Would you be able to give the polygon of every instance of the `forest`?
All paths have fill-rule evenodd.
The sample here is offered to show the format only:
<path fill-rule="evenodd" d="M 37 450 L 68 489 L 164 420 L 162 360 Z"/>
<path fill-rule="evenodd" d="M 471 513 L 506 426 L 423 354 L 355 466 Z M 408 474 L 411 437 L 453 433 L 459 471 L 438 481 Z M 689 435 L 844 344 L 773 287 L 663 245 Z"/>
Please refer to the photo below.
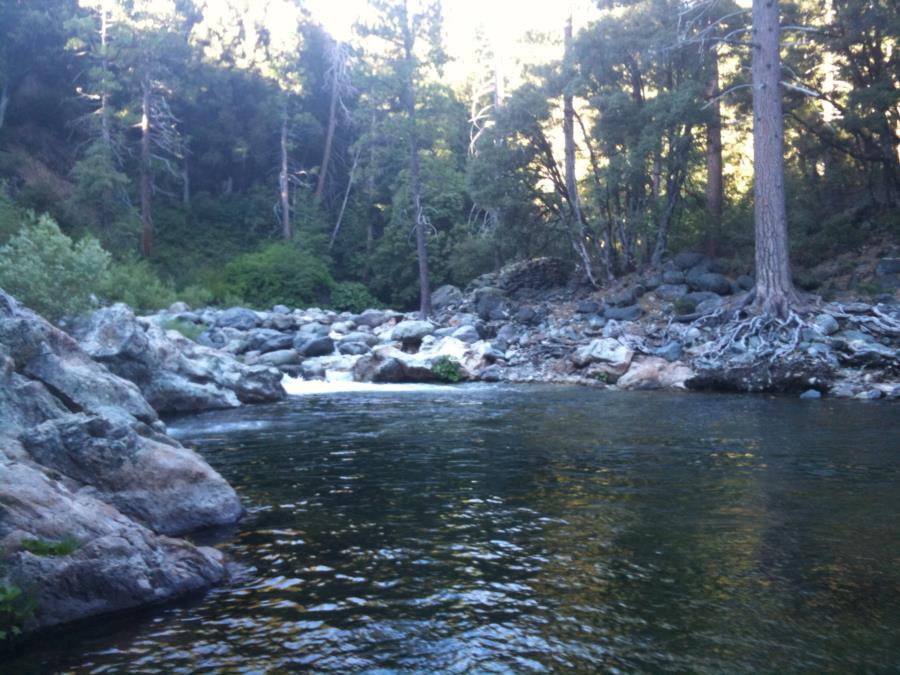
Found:
<path fill-rule="evenodd" d="M 153 310 L 180 298 L 191 305 L 318 306 L 359 311 L 365 307 L 426 308 L 427 290 L 449 283 L 461 286 L 510 262 L 548 255 L 567 260 L 585 285 L 599 287 L 627 273 L 657 265 L 669 253 L 690 249 L 729 259 L 735 273 L 752 271 L 754 242 L 752 29 L 749 2 L 652 0 L 573 3 L 558 23 L 517 36 L 512 52 L 501 22 L 482 22 L 473 9 L 470 41 L 448 45 L 443 14 L 454 11 L 448 3 L 369 0 L 344 18 L 354 27 L 341 37 L 330 35 L 312 4 L 294 0 L 2 0 L 0 21 L 0 285 L 51 317 L 80 310 L 99 298 Z M 830 256 L 897 235 L 900 197 L 900 6 L 887 0 L 802 0 L 780 3 L 780 73 L 774 73 L 783 123 L 784 189 L 794 284 L 815 287 L 802 270 Z"/>

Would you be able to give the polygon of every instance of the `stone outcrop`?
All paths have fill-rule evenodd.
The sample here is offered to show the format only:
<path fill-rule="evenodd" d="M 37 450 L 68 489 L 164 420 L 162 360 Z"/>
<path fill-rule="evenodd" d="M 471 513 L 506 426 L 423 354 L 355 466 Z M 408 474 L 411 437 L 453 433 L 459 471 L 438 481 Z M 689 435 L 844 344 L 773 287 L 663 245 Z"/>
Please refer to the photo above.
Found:
<path fill-rule="evenodd" d="M 83 349 L 89 356 L 105 365 L 115 374 L 136 384 L 149 403 L 159 412 L 182 412 L 235 407 L 241 404 L 279 400 L 285 395 L 280 385 L 281 374 L 275 369 L 265 365 L 249 366 L 239 362 L 233 355 L 195 343 L 173 330 L 167 330 L 150 319 L 136 317 L 127 306 L 118 304 L 93 313 L 87 320 L 76 324 L 72 331 Z M 246 324 L 250 317 L 231 308 L 220 314 L 228 317 L 224 324 L 218 316 L 215 324 L 232 327 L 243 316 Z M 276 345 L 282 344 L 269 330 L 264 337 Z M 256 314 L 251 312 L 257 322 Z"/>
<path fill-rule="evenodd" d="M 243 512 L 235 491 L 204 460 L 165 434 L 165 428 L 136 385 L 115 375 L 87 355 L 73 339 L 0 291 L 0 566 L 7 582 L 21 587 L 35 602 L 36 612 L 27 619 L 26 629 L 48 626 L 88 616 L 163 600 L 222 581 L 228 572 L 219 552 L 170 537 L 203 527 L 234 523 Z M 44 546 L 67 544 L 55 554 L 41 554 L 35 542 Z"/>

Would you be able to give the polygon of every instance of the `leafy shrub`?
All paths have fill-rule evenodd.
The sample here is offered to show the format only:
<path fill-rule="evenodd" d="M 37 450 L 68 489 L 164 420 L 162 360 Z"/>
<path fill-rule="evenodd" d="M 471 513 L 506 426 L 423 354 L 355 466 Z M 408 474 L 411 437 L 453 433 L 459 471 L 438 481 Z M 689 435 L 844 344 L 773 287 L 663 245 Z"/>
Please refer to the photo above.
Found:
<path fill-rule="evenodd" d="M 210 305 L 214 300 L 214 295 L 212 291 L 205 286 L 198 284 L 192 284 L 177 293 L 178 299 L 186 303 L 192 308 L 198 308 Z"/>
<path fill-rule="evenodd" d="M 345 282 L 337 282 L 331 292 L 331 306 L 338 311 L 347 311 L 358 313 L 369 308 L 376 308 L 381 305 L 376 298 L 372 295 L 364 284 L 357 282 Z"/>
<path fill-rule="evenodd" d="M 179 319 L 171 319 L 161 323 L 161 327 L 165 330 L 174 330 L 178 332 L 189 340 L 196 341 L 197 337 L 206 329 L 206 326 Z"/>
<path fill-rule="evenodd" d="M 76 314 L 88 308 L 92 292 L 102 286 L 109 269 L 110 257 L 94 238 L 86 237 L 76 242 L 61 232 L 55 221 L 48 216 L 44 215 L 27 223 L 0 250 L 0 286 L 32 309 L 54 321 L 67 314 Z"/>
<path fill-rule="evenodd" d="M 129 260 L 121 263 L 113 263 L 100 290 L 103 299 L 113 302 L 122 302 L 137 310 L 157 310 L 168 306 L 176 300 L 176 294 L 171 286 L 161 281 L 149 264 L 142 260 Z"/>
<path fill-rule="evenodd" d="M 261 308 L 279 304 L 295 307 L 302 307 L 326 303 L 334 283 L 325 261 L 290 243 L 272 243 L 255 252 L 242 255 L 229 262 L 223 270 L 223 281 L 217 293 L 217 300 L 222 301 L 228 296 L 236 296 L 251 305 Z"/>
<path fill-rule="evenodd" d="M 35 607 L 34 601 L 26 596 L 21 588 L 0 578 L 0 648 L 4 643 L 8 644 L 21 634 L 22 626 L 27 619 L 33 614 Z"/>
<path fill-rule="evenodd" d="M 77 540 L 72 537 L 67 537 L 58 541 L 54 541 L 39 539 L 26 539 L 21 542 L 22 549 L 38 556 L 51 557 L 59 557 L 71 554 L 78 549 L 81 545 Z"/>
<path fill-rule="evenodd" d="M 437 359 L 431 371 L 443 381 L 450 383 L 459 383 L 463 378 L 463 376 L 460 364 L 455 360 L 448 356 L 443 356 Z"/>

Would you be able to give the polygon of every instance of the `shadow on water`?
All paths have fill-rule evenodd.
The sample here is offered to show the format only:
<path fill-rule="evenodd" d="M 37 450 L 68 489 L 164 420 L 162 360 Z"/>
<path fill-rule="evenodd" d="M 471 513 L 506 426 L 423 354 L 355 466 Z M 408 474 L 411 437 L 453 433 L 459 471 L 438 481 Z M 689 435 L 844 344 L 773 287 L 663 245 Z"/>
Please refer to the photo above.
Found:
<path fill-rule="evenodd" d="M 10 672 L 85 672 L 450 671 L 892 672 L 900 663 L 900 468 L 899 409 L 891 405 L 731 396 L 622 393 L 560 387 L 479 386 L 355 392 L 297 397 L 282 403 L 173 420 L 172 432 L 201 451 L 242 493 L 250 515 L 235 531 L 215 536 L 218 545 L 255 571 L 240 581 L 190 601 L 68 629 L 9 663 Z"/>

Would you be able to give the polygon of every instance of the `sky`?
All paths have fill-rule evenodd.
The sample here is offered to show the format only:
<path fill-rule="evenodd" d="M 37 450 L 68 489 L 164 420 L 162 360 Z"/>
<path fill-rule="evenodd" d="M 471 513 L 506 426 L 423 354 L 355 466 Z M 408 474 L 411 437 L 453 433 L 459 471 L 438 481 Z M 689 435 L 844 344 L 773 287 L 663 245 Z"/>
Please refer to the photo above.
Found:
<path fill-rule="evenodd" d="M 506 77 L 515 82 L 521 64 L 541 62 L 560 55 L 562 30 L 571 6 L 576 30 L 598 13 L 592 0 L 466 0 L 443 0 L 443 8 L 446 48 L 453 61 L 447 68 L 447 78 L 454 82 L 463 82 L 471 72 L 473 64 L 475 36 L 479 30 L 491 37 L 502 56 Z M 352 26 L 366 12 L 367 0 L 305 0 L 304 4 L 314 19 L 318 21 L 336 38 L 346 40 L 352 36 Z M 550 32 L 561 40 L 559 45 L 542 47 L 524 44 L 524 38 L 530 31 Z"/>

